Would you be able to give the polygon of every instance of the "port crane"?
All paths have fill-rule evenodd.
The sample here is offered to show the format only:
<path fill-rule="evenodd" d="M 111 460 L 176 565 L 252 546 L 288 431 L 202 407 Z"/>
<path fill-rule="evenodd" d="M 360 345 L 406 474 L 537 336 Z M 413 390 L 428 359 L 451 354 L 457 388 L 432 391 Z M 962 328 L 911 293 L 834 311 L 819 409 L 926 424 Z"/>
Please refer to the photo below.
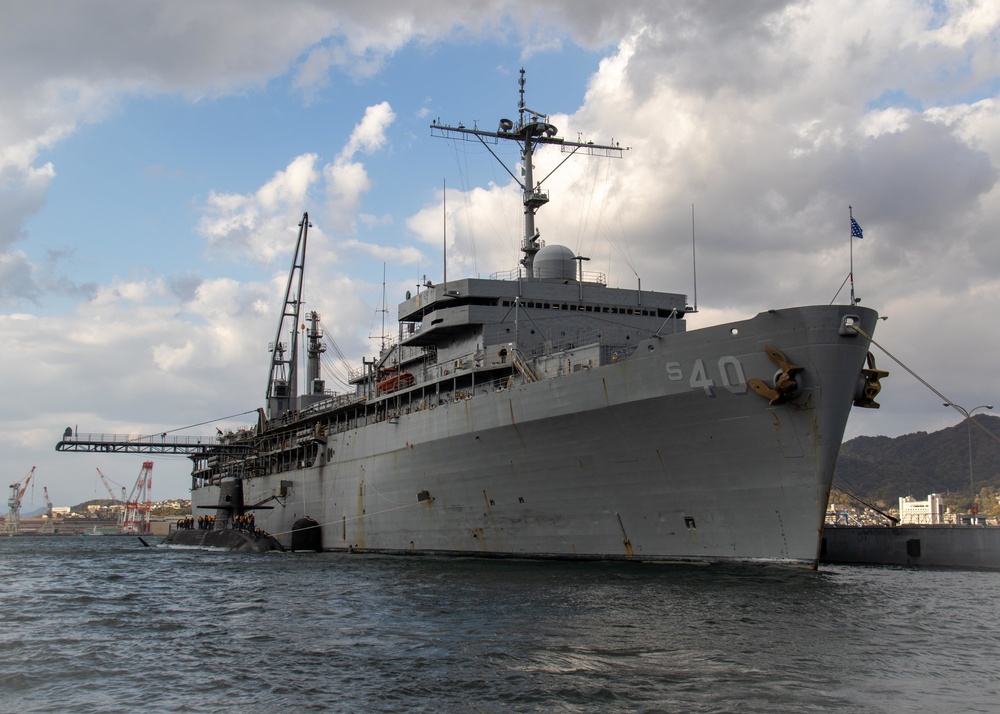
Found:
<path fill-rule="evenodd" d="M 33 466 L 27 476 L 20 482 L 16 482 L 10 485 L 11 492 L 8 501 L 9 510 L 5 523 L 3 533 L 10 535 L 20 533 L 20 509 L 23 496 L 35 471 L 35 467 Z"/>
<path fill-rule="evenodd" d="M 40 533 L 47 534 L 54 534 L 53 515 L 53 505 L 49 497 L 47 486 L 43 487 L 44 499 L 46 507 L 46 512 L 45 521 L 40 529 Z"/>
<path fill-rule="evenodd" d="M 100 469 L 95 467 L 98 475 L 109 494 L 113 506 L 119 506 L 118 521 L 118 527 L 123 526 L 125 508 L 126 494 L 126 488 L 121 485 L 121 499 L 116 497 L 107 478 Z"/>
<path fill-rule="evenodd" d="M 145 461 L 134 486 L 125 503 L 121 533 L 126 534 L 146 534 L 150 532 L 151 493 L 153 461 Z"/>

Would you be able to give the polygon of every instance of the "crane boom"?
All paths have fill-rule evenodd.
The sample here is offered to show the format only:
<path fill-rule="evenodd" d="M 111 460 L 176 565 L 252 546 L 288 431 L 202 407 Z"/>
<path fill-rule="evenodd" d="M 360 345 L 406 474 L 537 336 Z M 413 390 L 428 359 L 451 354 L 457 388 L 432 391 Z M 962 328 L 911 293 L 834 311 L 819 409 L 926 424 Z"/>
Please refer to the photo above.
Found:
<path fill-rule="evenodd" d="M 33 466 L 24 480 L 22 485 L 17 495 L 18 503 L 19 507 L 23 496 L 26 491 L 30 481 L 37 467 Z M 18 484 L 12 484 L 11 488 L 15 488 Z"/>
<path fill-rule="evenodd" d="M 97 472 L 113 503 L 119 504 L 125 500 L 125 487 L 122 485 L 122 498 L 118 499 L 115 495 L 110 485 L 109 480 L 100 469 L 95 467 Z"/>
<path fill-rule="evenodd" d="M 4 526 L 3 532 L 6 534 L 15 534 L 20 532 L 20 509 L 23 497 L 34 473 L 36 467 L 33 466 L 25 479 L 21 482 L 16 482 L 10 485 L 11 492 L 8 502 L 8 514 Z"/>
<path fill-rule="evenodd" d="M 144 534 L 150 532 L 150 524 L 152 473 L 153 461 L 145 461 L 126 503 L 122 523 L 122 534 Z"/>
<path fill-rule="evenodd" d="M 44 498 L 46 507 L 46 519 L 40 531 L 42 533 L 53 534 L 54 532 L 53 517 L 53 505 L 49 497 L 47 486 L 43 487 Z"/>
<path fill-rule="evenodd" d="M 126 490 L 125 486 L 121 486 L 121 499 L 117 498 L 114 493 L 109 482 L 110 481 L 103 473 L 100 469 L 95 467 L 98 474 L 112 501 L 112 507 L 118 506 L 118 526 L 120 527 L 124 524 L 125 510 Z"/>

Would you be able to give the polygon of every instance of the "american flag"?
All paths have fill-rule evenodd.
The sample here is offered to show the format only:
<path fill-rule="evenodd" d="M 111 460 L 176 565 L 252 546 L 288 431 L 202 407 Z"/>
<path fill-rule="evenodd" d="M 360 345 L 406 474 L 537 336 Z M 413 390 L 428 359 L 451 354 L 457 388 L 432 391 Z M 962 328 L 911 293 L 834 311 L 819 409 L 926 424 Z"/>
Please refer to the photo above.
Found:
<path fill-rule="evenodd" d="M 851 237 L 855 238 L 863 239 L 863 233 L 862 229 L 855 219 L 852 216 L 851 221 Z"/>

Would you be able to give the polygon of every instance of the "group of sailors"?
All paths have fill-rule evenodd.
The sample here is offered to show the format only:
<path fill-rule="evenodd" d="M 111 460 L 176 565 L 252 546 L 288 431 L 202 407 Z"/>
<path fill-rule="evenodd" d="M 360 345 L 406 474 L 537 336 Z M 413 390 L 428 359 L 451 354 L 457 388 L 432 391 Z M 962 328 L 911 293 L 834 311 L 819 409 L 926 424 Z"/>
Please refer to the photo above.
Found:
<path fill-rule="evenodd" d="M 235 515 L 231 520 L 231 528 L 242 531 L 258 538 L 267 534 L 261 529 L 255 527 L 254 516 L 252 512 L 245 514 Z M 187 516 L 178 520 L 176 524 L 176 529 L 194 529 L 196 526 L 198 530 L 214 530 L 216 518 L 215 516 L 198 516 L 197 521 L 191 516 Z"/>
<path fill-rule="evenodd" d="M 199 530 L 212 529 L 214 526 L 215 516 L 200 516 L 197 520 L 197 527 Z M 177 529 L 195 529 L 195 521 L 192 516 L 188 516 L 178 520 L 176 524 Z"/>
<path fill-rule="evenodd" d="M 243 531 L 251 535 L 255 538 L 259 538 L 266 535 L 266 532 L 259 528 L 255 527 L 254 516 L 252 512 L 246 514 L 234 516 L 233 521 L 233 528 Z"/>

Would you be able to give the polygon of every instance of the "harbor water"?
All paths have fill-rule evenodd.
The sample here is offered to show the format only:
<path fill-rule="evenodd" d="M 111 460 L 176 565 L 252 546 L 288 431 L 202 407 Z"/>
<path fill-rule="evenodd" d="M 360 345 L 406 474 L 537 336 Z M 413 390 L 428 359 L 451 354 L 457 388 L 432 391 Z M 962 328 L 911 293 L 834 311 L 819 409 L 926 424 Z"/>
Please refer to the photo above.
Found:
<path fill-rule="evenodd" d="M 1000 573 L 825 565 L 818 571 L 759 566 L 739 567 L 458 559 L 321 554 L 238 555 L 224 552 L 144 546 L 137 537 L 0 537 L 0 688 L 3 710 L 11 712 L 454 712 L 772 712 L 776 711 L 995 712 L 1000 708 L 1000 623 L 997 619 Z"/>

